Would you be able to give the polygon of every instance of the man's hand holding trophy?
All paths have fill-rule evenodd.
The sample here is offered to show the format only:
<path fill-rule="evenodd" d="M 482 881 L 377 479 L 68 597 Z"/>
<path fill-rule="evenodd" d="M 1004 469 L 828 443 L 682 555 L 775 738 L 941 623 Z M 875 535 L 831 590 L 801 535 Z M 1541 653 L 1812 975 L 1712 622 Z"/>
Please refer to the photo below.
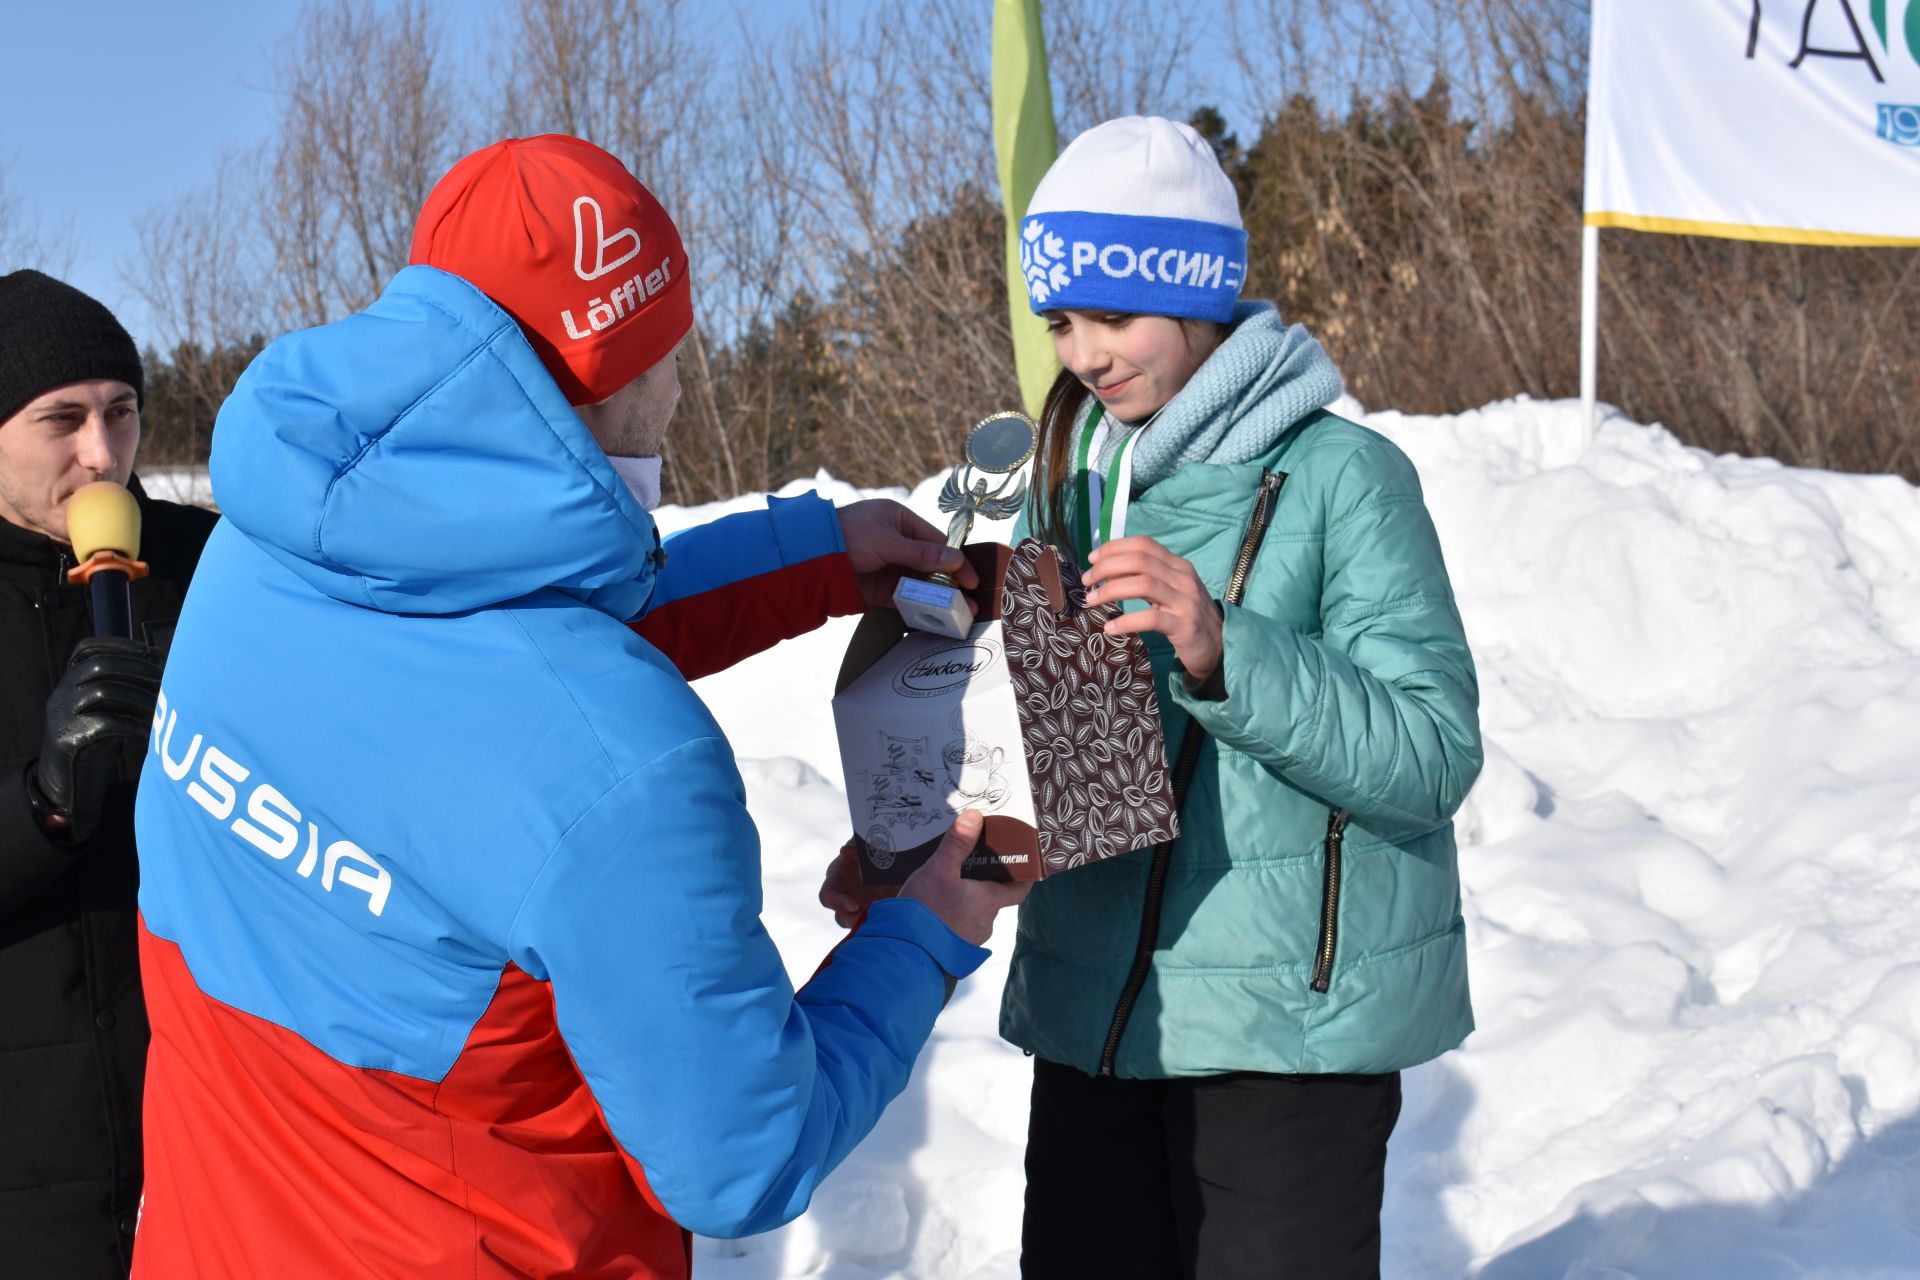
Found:
<path fill-rule="evenodd" d="M 948 529 L 947 545 L 958 549 L 967 541 L 976 518 L 1003 520 L 1017 513 L 1027 493 L 1026 478 L 1016 475 L 1034 455 L 1038 437 L 1036 424 L 1022 412 L 1008 411 L 988 416 L 970 430 L 965 447 L 965 460 L 951 472 L 938 499 L 941 511 L 954 513 Z M 926 579 L 901 577 L 892 600 L 905 623 L 914 629 L 962 639 L 975 621 L 965 596 L 949 574 L 937 573 Z"/>

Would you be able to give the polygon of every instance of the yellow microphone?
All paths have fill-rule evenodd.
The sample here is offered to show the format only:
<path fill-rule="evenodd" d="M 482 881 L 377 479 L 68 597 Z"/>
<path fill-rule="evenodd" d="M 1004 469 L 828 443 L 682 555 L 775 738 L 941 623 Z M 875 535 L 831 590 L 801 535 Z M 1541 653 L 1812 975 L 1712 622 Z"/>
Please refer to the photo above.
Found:
<path fill-rule="evenodd" d="M 130 581 L 147 576 L 149 567 L 138 559 L 141 521 L 139 506 L 128 489 L 110 481 L 95 481 L 77 490 L 67 502 L 67 525 L 77 564 L 67 575 L 69 582 L 89 585 L 96 636 L 132 637 Z"/>

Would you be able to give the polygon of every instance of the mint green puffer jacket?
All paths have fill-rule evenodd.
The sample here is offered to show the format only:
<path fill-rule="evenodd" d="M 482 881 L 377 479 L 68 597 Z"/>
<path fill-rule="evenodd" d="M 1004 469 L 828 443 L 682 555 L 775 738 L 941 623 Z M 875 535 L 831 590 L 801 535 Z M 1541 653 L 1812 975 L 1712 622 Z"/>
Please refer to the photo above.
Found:
<path fill-rule="evenodd" d="M 1227 466 L 1191 461 L 1135 497 L 1125 533 L 1150 535 L 1190 562 L 1222 598 L 1266 469 L 1287 474 L 1240 603 L 1224 611 L 1224 700 L 1208 701 L 1190 693 L 1164 639 L 1148 636 L 1171 760 L 1192 718 L 1210 734 L 1185 797 L 1145 979 L 1117 1046 L 1106 1047 L 1147 910 L 1150 851 L 1139 851 L 1039 883 L 1022 908 L 1000 1024 L 1005 1039 L 1041 1057 L 1097 1075 L 1107 1054 L 1118 1077 L 1159 1078 L 1249 1070 L 1278 1073 L 1378 1073 L 1420 1064 L 1457 1045 L 1473 1027 L 1452 818 L 1482 766 L 1475 673 L 1433 526 L 1412 463 L 1384 437 L 1321 409 L 1293 424 L 1257 460 Z M 1328 831 L 1342 810 L 1349 816 L 1337 840 Z M 1329 843 L 1336 844 L 1337 875 L 1329 875 Z"/>

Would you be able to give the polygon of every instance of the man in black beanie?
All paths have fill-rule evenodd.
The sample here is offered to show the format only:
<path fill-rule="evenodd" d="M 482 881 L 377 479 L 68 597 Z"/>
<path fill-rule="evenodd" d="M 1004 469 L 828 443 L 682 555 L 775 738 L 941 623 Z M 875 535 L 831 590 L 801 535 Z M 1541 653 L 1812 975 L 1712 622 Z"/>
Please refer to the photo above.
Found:
<path fill-rule="evenodd" d="M 215 516 L 209 512 L 146 498 L 132 474 L 145 378 L 136 344 L 105 306 L 70 286 L 31 269 L 0 276 L 0 1061 L 0 1272 L 8 1276 L 77 1278 L 127 1275 L 142 1183 L 140 1106 L 148 1028 L 139 982 L 135 925 L 137 878 L 132 817 L 135 781 L 151 724 L 166 637 Z M 141 556 L 152 572 L 132 584 L 133 639 L 94 638 L 87 588 L 67 582 L 66 500 L 83 484 L 102 479 L 129 485 L 143 513 Z"/>

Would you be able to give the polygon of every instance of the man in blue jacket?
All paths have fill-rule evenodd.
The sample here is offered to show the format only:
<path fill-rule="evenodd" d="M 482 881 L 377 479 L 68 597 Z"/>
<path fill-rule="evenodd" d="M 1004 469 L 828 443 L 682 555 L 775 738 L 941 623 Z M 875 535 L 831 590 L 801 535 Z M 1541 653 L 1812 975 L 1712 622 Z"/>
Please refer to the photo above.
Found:
<path fill-rule="evenodd" d="M 142 1276 L 687 1276 L 687 1232 L 744 1235 L 789 1221 L 900 1090 L 951 986 L 980 963 L 994 915 L 1018 890 L 958 878 L 974 820 L 893 901 L 883 902 L 798 994 L 760 923 L 758 842 L 725 738 L 686 680 L 885 593 L 889 566 L 959 568 L 933 530 L 892 505 L 835 509 L 810 494 L 660 541 L 646 508 L 657 495 L 657 449 L 678 392 L 671 354 L 692 323 L 686 259 L 670 219 L 616 159 L 574 138 L 497 143 L 454 166 L 422 211 L 411 265 L 365 313 L 275 341 L 246 372 L 216 424 L 211 479 L 223 512 L 174 638 L 140 793 L 142 952 L 154 1038 L 148 1073 L 147 1188 L 135 1268 Z"/>

